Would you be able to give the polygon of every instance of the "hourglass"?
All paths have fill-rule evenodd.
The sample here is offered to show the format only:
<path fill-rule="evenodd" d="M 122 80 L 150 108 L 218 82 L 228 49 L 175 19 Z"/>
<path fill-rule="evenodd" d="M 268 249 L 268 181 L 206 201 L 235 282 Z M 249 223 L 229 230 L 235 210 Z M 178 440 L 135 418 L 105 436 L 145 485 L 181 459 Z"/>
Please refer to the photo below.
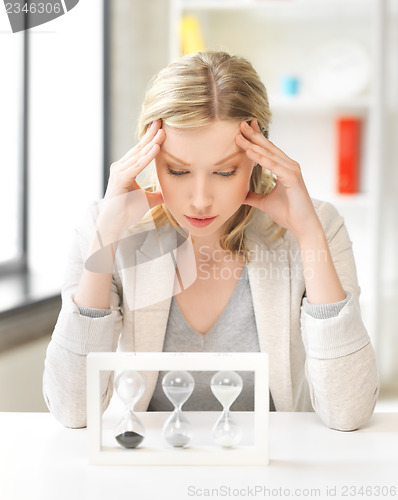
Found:
<path fill-rule="evenodd" d="M 242 430 L 234 421 L 229 410 L 232 403 L 236 400 L 240 393 L 243 385 L 241 377 L 235 371 L 219 371 L 212 377 L 210 385 L 211 390 L 216 398 L 223 406 L 223 412 L 215 424 L 212 431 L 213 438 L 215 443 L 223 447 L 232 447 L 238 444 L 242 436 Z"/>
<path fill-rule="evenodd" d="M 191 426 L 188 420 L 182 412 L 182 406 L 192 394 L 195 384 L 194 379 L 190 373 L 185 371 L 169 371 L 164 377 L 162 381 L 163 390 L 167 397 L 175 408 L 173 412 L 163 426 L 163 436 L 169 444 L 175 447 L 182 447 L 188 444 L 192 435 Z"/>
<path fill-rule="evenodd" d="M 119 444 L 127 448 L 135 448 L 143 441 L 145 434 L 145 429 L 142 423 L 134 413 L 134 407 L 142 395 L 145 389 L 145 382 L 142 376 L 136 371 L 124 371 L 115 378 L 115 389 L 118 395 L 126 407 L 126 413 L 114 430 L 115 438 Z"/>

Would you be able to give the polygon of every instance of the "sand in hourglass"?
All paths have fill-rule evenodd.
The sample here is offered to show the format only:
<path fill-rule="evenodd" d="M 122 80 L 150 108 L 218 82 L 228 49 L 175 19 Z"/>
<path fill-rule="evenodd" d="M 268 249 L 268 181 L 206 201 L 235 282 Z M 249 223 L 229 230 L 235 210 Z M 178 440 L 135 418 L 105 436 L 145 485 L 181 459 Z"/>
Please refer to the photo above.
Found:
<path fill-rule="evenodd" d="M 144 440 L 145 432 L 144 426 L 134 413 L 133 409 L 136 403 L 141 397 L 145 388 L 145 382 L 143 378 L 137 371 L 131 370 L 126 370 L 119 374 L 115 380 L 115 388 L 116 392 L 125 405 L 126 409 L 126 413 L 114 430 L 114 435 L 117 443 L 126 448 L 136 448 Z"/>
<path fill-rule="evenodd" d="M 241 386 L 234 386 L 212 385 L 212 391 L 215 396 L 218 400 L 223 402 L 226 408 L 229 408 L 241 392 Z"/>
<path fill-rule="evenodd" d="M 116 438 L 117 442 L 121 445 L 127 448 L 134 448 L 138 446 L 143 440 L 144 438 L 145 437 L 133 431 L 126 431 L 116 436 Z"/>
<path fill-rule="evenodd" d="M 212 432 L 214 441 L 219 445 L 226 448 L 232 447 L 240 442 L 242 435 L 242 430 L 235 422 L 229 410 L 231 405 L 238 397 L 242 389 L 242 379 L 236 372 L 220 371 L 215 374 L 212 378 L 210 386 L 214 395 L 223 407 L 223 412 L 215 424 Z"/>
<path fill-rule="evenodd" d="M 173 412 L 164 425 L 163 430 L 163 435 L 168 443 L 174 447 L 184 447 L 189 443 L 192 433 L 190 424 L 188 420 L 184 415 L 181 409 L 183 405 L 191 395 L 195 384 L 194 379 L 190 373 L 185 371 L 171 371 L 166 374 L 162 381 L 162 387 L 167 397 L 175 408 Z"/>

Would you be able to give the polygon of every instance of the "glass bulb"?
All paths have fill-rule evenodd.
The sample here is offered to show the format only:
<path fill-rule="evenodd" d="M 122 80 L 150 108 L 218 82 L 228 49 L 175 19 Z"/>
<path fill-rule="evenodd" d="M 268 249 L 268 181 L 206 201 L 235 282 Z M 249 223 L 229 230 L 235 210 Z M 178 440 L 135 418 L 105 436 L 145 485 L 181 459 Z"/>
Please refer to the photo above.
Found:
<path fill-rule="evenodd" d="M 136 448 L 143 440 L 145 436 L 145 429 L 142 423 L 135 414 L 133 410 L 135 405 L 139 400 L 144 392 L 145 388 L 145 382 L 142 376 L 136 371 L 131 370 L 129 371 L 124 371 L 117 376 L 115 380 L 115 388 L 116 392 L 125 405 L 126 409 L 125 415 L 116 427 L 114 431 L 115 437 L 118 443 L 122 446 L 128 448 Z"/>
<path fill-rule="evenodd" d="M 165 394 L 175 408 L 172 414 L 165 423 L 163 427 L 163 436 L 169 444 L 175 447 L 182 447 L 188 444 L 192 436 L 191 426 L 187 418 L 183 415 L 182 406 L 192 394 L 195 384 L 194 379 L 190 373 L 185 371 L 171 371 L 166 374 L 162 381 L 162 386 Z"/>
<path fill-rule="evenodd" d="M 213 428 L 212 433 L 215 443 L 223 447 L 232 447 L 238 444 L 242 437 L 242 430 L 236 423 L 229 411 L 230 407 L 242 391 L 243 383 L 240 375 L 232 371 L 219 371 L 212 377 L 210 385 L 213 394 L 223 407 L 223 411 Z"/>

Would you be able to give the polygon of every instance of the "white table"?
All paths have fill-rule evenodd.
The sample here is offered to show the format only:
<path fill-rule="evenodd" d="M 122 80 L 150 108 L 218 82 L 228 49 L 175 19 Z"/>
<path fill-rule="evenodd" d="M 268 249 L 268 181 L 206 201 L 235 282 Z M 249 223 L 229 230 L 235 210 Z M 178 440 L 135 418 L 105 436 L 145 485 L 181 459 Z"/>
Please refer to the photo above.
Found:
<path fill-rule="evenodd" d="M 103 500 L 138 500 L 206 498 L 293 498 L 299 496 L 310 498 L 398 498 L 398 413 L 374 414 L 368 425 L 358 431 L 346 433 L 330 430 L 313 413 L 270 413 L 270 465 L 261 467 L 229 466 L 96 466 L 87 464 L 87 429 L 65 429 L 49 413 L 0 413 L 0 500 Z"/>

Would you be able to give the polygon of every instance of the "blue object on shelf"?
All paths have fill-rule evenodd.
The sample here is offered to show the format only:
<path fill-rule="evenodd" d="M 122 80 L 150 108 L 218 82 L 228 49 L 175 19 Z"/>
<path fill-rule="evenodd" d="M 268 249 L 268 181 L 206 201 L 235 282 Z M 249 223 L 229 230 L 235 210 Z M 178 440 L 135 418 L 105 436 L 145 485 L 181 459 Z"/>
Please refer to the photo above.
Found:
<path fill-rule="evenodd" d="M 293 96 L 298 94 L 299 90 L 299 80 L 298 78 L 294 76 L 286 75 L 281 78 L 281 90 L 283 95 L 289 96 Z"/>

